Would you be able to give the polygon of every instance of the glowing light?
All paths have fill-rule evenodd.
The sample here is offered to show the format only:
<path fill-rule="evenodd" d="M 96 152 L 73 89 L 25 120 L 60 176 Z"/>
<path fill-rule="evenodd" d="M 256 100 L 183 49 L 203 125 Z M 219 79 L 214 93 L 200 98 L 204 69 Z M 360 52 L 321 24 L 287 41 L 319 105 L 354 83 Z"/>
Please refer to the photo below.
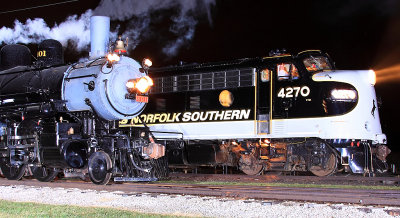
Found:
<path fill-rule="evenodd" d="M 153 84 L 153 82 L 151 78 L 147 76 L 141 78 L 137 81 L 136 85 L 136 89 L 142 93 L 144 93 L 148 92 L 150 88 Z"/>
<path fill-rule="evenodd" d="M 385 66 L 385 68 L 380 68 L 382 69 L 375 70 L 377 78 L 377 82 L 380 84 L 385 83 L 398 83 L 400 80 L 400 64 L 394 64 L 396 65 Z"/>
<path fill-rule="evenodd" d="M 14 102 L 14 99 L 6 99 L 2 101 L 2 104 L 10 103 Z"/>
<path fill-rule="evenodd" d="M 267 139 L 261 140 L 260 139 L 261 144 L 260 142 L 261 146 L 262 147 L 269 147 L 270 145 L 270 140 L 266 138 Z"/>
<path fill-rule="evenodd" d="M 67 134 L 70 135 L 74 135 L 74 128 L 72 127 L 68 129 Z"/>
<path fill-rule="evenodd" d="M 108 54 L 107 57 L 108 61 L 113 62 L 117 62 L 121 59 L 120 58 L 117 54 L 113 53 L 112 54 Z"/>
<path fill-rule="evenodd" d="M 139 91 L 140 93 L 144 93 L 148 92 L 151 86 L 153 86 L 153 81 L 149 76 L 145 76 L 138 79 L 132 79 L 126 82 L 126 86 L 129 93 L 134 93 L 135 91 Z"/>
<path fill-rule="evenodd" d="M 221 91 L 221 92 L 219 96 L 219 101 L 222 106 L 226 107 L 230 107 L 232 104 L 234 100 L 233 95 L 230 91 L 226 90 L 225 90 Z"/>
<path fill-rule="evenodd" d="M 144 77 L 148 82 L 150 86 L 154 86 L 152 85 L 154 84 L 152 79 L 148 76 L 144 76 Z"/>
<path fill-rule="evenodd" d="M 376 83 L 376 72 L 375 74 L 374 70 L 369 70 L 368 73 L 368 81 L 369 81 L 371 85 L 375 85 Z"/>
<path fill-rule="evenodd" d="M 152 66 L 152 61 L 149 59 L 145 58 L 144 60 L 143 58 L 142 65 L 144 68 L 148 68 Z"/>
<path fill-rule="evenodd" d="M 135 88 L 135 84 L 134 81 L 130 81 L 132 80 L 128 81 L 126 84 L 126 86 L 128 89 L 132 89 Z"/>
<path fill-rule="evenodd" d="M 332 89 L 331 95 L 334 100 L 355 100 L 357 96 L 356 92 L 357 91 L 353 90 L 335 89 L 333 91 Z"/>

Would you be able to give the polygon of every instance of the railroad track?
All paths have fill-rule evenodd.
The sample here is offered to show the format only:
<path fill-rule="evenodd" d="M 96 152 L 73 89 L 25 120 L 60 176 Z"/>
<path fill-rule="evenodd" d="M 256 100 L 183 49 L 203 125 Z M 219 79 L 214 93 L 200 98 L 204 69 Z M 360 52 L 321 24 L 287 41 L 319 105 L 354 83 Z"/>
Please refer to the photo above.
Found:
<path fill-rule="evenodd" d="M 365 205 L 396 206 L 400 207 L 400 190 L 393 190 L 353 189 L 325 188 L 303 188 L 289 187 L 257 186 L 221 185 L 174 184 L 172 183 L 135 183 L 115 184 L 104 186 L 95 185 L 91 183 L 74 180 L 60 180 L 49 183 L 44 183 L 34 180 L 26 179 L 19 181 L 10 181 L 0 177 L 0 186 L 6 186 L 23 185 L 28 186 L 41 187 L 91 189 L 91 190 L 115 192 L 117 191 L 127 195 L 133 195 L 143 193 L 148 193 L 156 195 L 160 194 L 183 195 L 191 195 L 206 196 L 223 197 L 243 199 L 253 199 L 277 201 L 299 201 L 323 203 L 345 203 Z"/>
<path fill-rule="evenodd" d="M 279 173 L 272 173 L 272 172 L 265 175 L 260 175 L 252 176 L 240 174 L 206 174 L 174 173 L 170 173 L 171 180 L 186 181 L 210 181 L 233 182 L 240 182 L 263 183 L 288 183 L 311 184 L 324 184 L 347 185 L 387 185 L 400 186 L 400 176 L 369 177 L 365 177 L 361 175 L 341 174 L 335 174 L 331 176 L 324 177 L 310 176 L 294 176 L 282 175 Z"/>

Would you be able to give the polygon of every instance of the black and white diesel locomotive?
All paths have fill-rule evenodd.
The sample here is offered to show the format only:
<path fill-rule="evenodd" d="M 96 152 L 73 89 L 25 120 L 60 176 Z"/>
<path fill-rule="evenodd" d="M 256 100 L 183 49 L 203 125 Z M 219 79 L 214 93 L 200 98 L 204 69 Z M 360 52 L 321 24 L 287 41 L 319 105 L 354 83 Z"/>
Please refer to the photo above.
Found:
<path fill-rule="evenodd" d="M 385 172 L 387 168 L 386 157 L 390 151 L 386 145 L 386 136 L 382 133 L 378 109 L 378 104 L 374 88 L 376 74 L 372 71 L 352 71 L 336 70 L 333 63 L 327 54 L 317 50 L 310 50 L 293 55 L 276 52 L 267 57 L 242 59 L 215 63 L 190 64 L 154 69 L 150 73 L 155 83 L 150 95 L 151 99 L 143 114 L 130 120 L 121 120 L 120 127 L 128 127 L 140 125 L 142 121 L 148 124 L 156 136 L 165 140 L 170 166 L 235 166 L 246 174 L 253 175 L 270 170 L 275 170 L 291 172 L 307 171 L 319 176 L 326 176 L 338 171 L 342 171 L 369 175 Z"/>
<path fill-rule="evenodd" d="M 146 72 L 151 62 L 145 61 L 142 67 L 135 60 L 122 55 L 125 51 L 124 42 L 118 39 L 113 46 L 108 47 L 109 17 L 93 16 L 91 20 L 91 55 L 90 60 L 70 65 L 64 65 L 62 46 L 57 40 L 46 40 L 39 44 L 36 63 L 31 67 L 29 49 L 21 45 L 7 45 L 1 49 L 0 92 L 0 120 L 3 129 L 0 144 L 0 168 L 5 177 L 12 180 L 19 180 L 27 170 L 39 181 L 51 181 L 61 172 L 67 177 L 84 177 L 88 174 L 91 181 L 96 184 L 107 184 L 112 177 L 117 181 L 152 181 L 168 176 L 168 168 L 165 156 L 165 146 L 158 143 L 147 128 L 138 128 L 118 129 L 118 120 L 135 117 L 143 111 L 148 101 L 148 91 L 153 82 Z"/>

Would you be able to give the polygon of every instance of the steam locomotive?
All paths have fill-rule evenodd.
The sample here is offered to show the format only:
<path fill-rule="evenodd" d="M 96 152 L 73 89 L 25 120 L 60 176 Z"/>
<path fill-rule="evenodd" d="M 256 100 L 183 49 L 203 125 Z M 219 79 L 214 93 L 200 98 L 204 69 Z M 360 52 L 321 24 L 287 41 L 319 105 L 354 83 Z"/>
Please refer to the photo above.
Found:
<path fill-rule="evenodd" d="M 93 16 L 91 20 L 91 55 L 90 60 L 70 65 L 64 65 L 62 46 L 57 40 L 46 40 L 39 44 L 36 63 L 31 67 L 30 50 L 22 45 L 8 45 L 3 47 L 1 51 L 0 92 L 0 120 L 2 127 L 0 146 L 0 168 L 6 178 L 18 181 L 28 169 L 38 181 L 51 181 L 62 171 L 66 177 L 84 177 L 88 174 L 91 181 L 96 184 L 107 184 L 112 177 L 117 181 L 152 181 L 168 176 L 168 167 L 165 155 L 165 146 L 158 143 L 147 127 L 122 129 L 118 128 L 118 120 L 135 117 L 143 111 L 148 101 L 148 91 L 154 81 L 146 74 L 151 64 L 149 60 L 144 61 L 142 66 L 132 59 L 123 55 L 126 50 L 124 42 L 118 39 L 114 45 L 108 47 L 109 17 Z"/>
<path fill-rule="evenodd" d="M 148 72 L 154 80 L 154 85 L 148 105 L 142 114 L 136 118 L 120 120 L 120 127 L 141 126 L 144 121 L 166 145 L 170 167 L 223 166 L 225 170 L 228 166 L 237 167 L 246 174 L 255 175 L 265 171 L 275 170 L 289 172 L 310 172 L 317 176 L 326 176 L 338 171 L 370 175 L 386 172 L 387 168 L 386 157 L 390 152 L 387 146 L 386 136 L 382 133 L 378 110 L 378 103 L 374 89 L 375 75 L 373 70 L 360 71 L 336 70 L 331 58 L 324 52 L 317 50 L 309 50 L 292 55 L 279 51 L 272 52 L 270 56 L 259 58 L 248 58 L 222 62 L 198 64 L 184 64 L 176 66 L 153 69 Z"/>

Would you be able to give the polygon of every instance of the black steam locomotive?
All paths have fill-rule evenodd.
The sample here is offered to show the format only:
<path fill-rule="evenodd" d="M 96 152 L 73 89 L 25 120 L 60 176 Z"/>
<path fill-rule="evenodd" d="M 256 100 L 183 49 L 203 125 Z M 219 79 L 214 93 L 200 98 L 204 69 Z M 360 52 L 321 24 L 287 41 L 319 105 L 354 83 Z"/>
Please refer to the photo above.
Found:
<path fill-rule="evenodd" d="M 236 166 L 245 173 L 253 175 L 269 170 L 292 171 L 308 171 L 318 176 L 325 176 L 340 170 L 348 172 L 371 175 L 375 173 L 381 173 L 387 171 L 386 157 L 390 151 L 386 145 L 386 136 L 382 133 L 374 87 L 376 74 L 372 71 L 350 71 L 336 70 L 329 56 L 321 51 L 313 50 L 293 55 L 277 52 L 267 57 L 242 59 L 215 63 L 190 64 L 154 69 L 149 72 L 154 80 L 154 86 L 151 92 L 149 104 L 140 116 L 129 120 L 121 120 L 120 127 L 140 126 L 144 120 L 153 131 L 157 132 L 156 136 L 165 140 L 170 166 Z"/>
<path fill-rule="evenodd" d="M 168 167 L 165 155 L 165 146 L 158 143 L 147 128 L 132 128 L 122 129 L 118 128 L 118 120 L 125 118 L 133 118 L 142 112 L 148 102 L 148 91 L 153 82 L 147 75 L 147 62 L 142 68 L 137 62 L 126 56 L 114 54 L 107 57 L 101 56 L 87 61 L 64 66 L 62 46 L 57 40 L 45 40 L 38 46 L 38 59 L 32 67 L 31 62 L 31 54 L 27 47 L 20 45 L 7 45 L 1 49 L 0 94 L 0 117 L 1 129 L 0 154 L 0 168 L 5 177 L 12 180 L 18 180 L 29 170 L 38 181 L 51 181 L 61 172 L 67 177 L 84 177 L 88 174 L 91 181 L 96 184 L 107 184 L 112 177 L 117 181 L 152 181 L 168 176 Z"/>

